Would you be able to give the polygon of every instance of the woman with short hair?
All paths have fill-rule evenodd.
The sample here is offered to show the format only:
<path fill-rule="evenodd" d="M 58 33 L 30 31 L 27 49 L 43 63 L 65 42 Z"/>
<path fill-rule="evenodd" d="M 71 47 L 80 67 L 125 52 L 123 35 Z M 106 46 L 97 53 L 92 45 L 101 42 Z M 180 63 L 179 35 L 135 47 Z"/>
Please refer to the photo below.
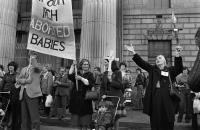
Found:
<path fill-rule="evenodd" d="M 7 105 L 9 98 L 10 100 L 10 105 L 9 103 L 8 109 L 6 113 L 4 123 L 13 130 L 20 130 L 21 120 L 21 104 L 19 100 L 19 93 L 20 89 L 19 88 L 15 88 L 16 78 L 17 74 L 18 75 L 17 71 L 18 67 L 18 64 L 16 62 L 12 61 L 10 62 L 9 62 L 7 66 L 8 70 L 8 71 L 4 76 L 2 82 L 2 87 L 3 85 L 2 91 L 6 92 L 10 92 L 10 94 L 3 94 L 3 109 L 5 109 Z"/>

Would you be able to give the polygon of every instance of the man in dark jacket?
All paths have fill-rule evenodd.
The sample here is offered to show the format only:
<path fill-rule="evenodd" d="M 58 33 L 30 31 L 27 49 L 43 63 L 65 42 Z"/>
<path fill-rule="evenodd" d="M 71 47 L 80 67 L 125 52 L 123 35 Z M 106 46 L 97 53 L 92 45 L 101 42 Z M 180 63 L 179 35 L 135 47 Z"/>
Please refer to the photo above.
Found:
<path fill-rule="evenodd" d="M 57 112 L 55 112 L 57 109 L 58 118 L 61 119 L 66 115 L 66 108 L 69 103 L 70 92 L 72 87 L 72 83 L 71 80 L 68 79 L 68 70 L 69 70 L 68 68 L 66 72 L 66 69 L 63 67 L 60 68 L 60 73 L 57 75 L 54 83 L 56 88 L 55 94 L 54 107 L 52 111 L 54 115 Z"/>

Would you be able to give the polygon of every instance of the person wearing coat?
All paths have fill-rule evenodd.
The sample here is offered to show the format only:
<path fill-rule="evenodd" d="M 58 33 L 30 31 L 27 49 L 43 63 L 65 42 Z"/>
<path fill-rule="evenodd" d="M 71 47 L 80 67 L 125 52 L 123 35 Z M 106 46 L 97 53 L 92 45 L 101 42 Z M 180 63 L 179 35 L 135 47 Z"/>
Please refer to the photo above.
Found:
<path fill-rule="evenodd" d="M 8 103 L 8 99 L 10 99 L 10 102 L 4 119 L 3 122 L 3 124 L 5 120 L 4 128 L 5 127 L 10 127 L 11 129 L 12 130 L 20 130 L 21 126 L 21 105 L 19 99 L 19 88 L 15 88 L 16 78 L 16 77 L 18 74 L 17 70 L 18 68 L 18 64 L 15 62 L 13 61 L 9 62 L 7 66 L 8 70 L 8 71 L 4 76 L 2 81 L 2 85 L 3 87 L 1 91 L 6 92 L 11 92 L 8 94 L 4 94 L 2 95 L 3 99 L 2 104 L 3 102 L 3 109 L 4 111 Z"/>
<path fill-rule="evenodd" d="M 52 95 L 51 94 L 53 83 L 53 76 L 51 72 L 49 70 L 49 66 L 47 65 L 43 67 L 43 74 L 41 76 L 41 88 L 43 96 L 42 99 L 42 104 L 44 108 L 44 116 L 47 116 L 48 117 L 50 113 L 50 107 L 46 107 L 45 105 L 45 101 L 46 101 L 48 95 Z"/>
<path fill-rule="evenodd" d="M 143 112 L 149 115 L 150 116 L 151 130 L 173 130 L 174 128 L 175 114 L 175 103 L 171 97 L 170 98 L 169 87 L 170 83 L 169 82 L 169 74 L 173 82 L 175 78 L 175 77 L 182 72 L 183 68 L 182 62 L 182 58 L 180 56 L 180 46 L 176 48 L 176 54 L 174 66 L 168 67 L 166 65 L 166 61 L 163 55 L 160 55 L 156 57 L 156 65 L 152 65 L 142 59 L 135 51 L 133 46 L 132 45 L 130 46 L 125 46 L 125 48 L 133 53 L 133 61 L 140 67 L 145 70 L 149 73 L 149 83 L 147 89 L 146 87 L 146 91 L 144 99 L 144 108 Z"/>
<path fill-rule="evenodd" d="M 142 101 L 143 95 L 143 91 L 145 83 L 145 78 L 144 74 L 140 68 L 137 68 L 136 70 L 138 75 L 137 75 L 135 83 L 135 87 L 137 88 L 137 100 L 136 98 L 137 109 L 143 109 L 143 105 Z"/>
<path fill-rule="evenodd" d="M 85 98 L 86 92 L 91 90 L 95 83 L 94 77 L 92 72 L 89 71 L 90 67 L 90 63 L 89 60 L 85 59 L 82 59 L 79 64 L 77 75 L 76 75 L 74 70 L 75 70 L 76 61 L 73 62 L 69 71 L 69 78 L 74 84 L 71 93 L 69 108 L 69 111 L 72 115 L 71 119 L 72 127 L 76 127 L 81 129 L 84 130 L 90 129 L 90 123 L 91 125 L 93 111 L 92 104 L 92 100 L 86 99 Z M 76 81 L 78 84 L 76 87 Z M 78 85 L 78 89 L 77 88 Z"/>
<path fill-rule="evenodd" d="M 32 54 L 30 57 L 29 64 L 28 66 L 23 68 L 20 73 L 20 74 L 16 79 L 16 87 L 21 87 L 20 89 L 19 98 L 21 101 L 21 120 L 22 118 L 21 130 L 31 130 L 35 129 L 36 130 L 40 130 L 40 124 L 39 105 L 39 97 L 43 96 L 42 95 L 42 94 L 40 86 L 40 77 L 41 69 L 38 65 L 36 57 L 37 56 Z"/>
<path fill-rule="evenodd" d="M 100 87 L 100 96 L 106 95 L 107 93 L 108 90 L 109 92 L 108 83 L 108 72 L 109 60 L 108 59 L 104 59 L 104 64 L 105 70 L 102 74 L 102 79 Z"/>
<path fill-rule="evenodd" d="M 103 79 L 101 85 L 101 96 L 106 95 L 113 96 L 117 96 L 121 97 L 123 96 L 122 87 L 123 89 L 122 78 L 122 73 L 119 68 L 117 64 L 117 61 L 113 60 L 111 64 L 111 69 L 112 73 L 110 77 L 109 74 L 108 70 L 107 72 L 106 70 L 103 74 Z M 116 104 L 116 101 L 114 101 L 114 104 Z"/>
<path fill-rule="evenodd" d="M 117 64 L 117 61 L 113 60 L 111 64 L 111 66 L 112 74 L 110 78 L 108 75 L 108 83 L 109 91 L 106 93 L 110 96 L 117 96 L 121 98 L 121 104 L 122 102 L 123 93 L 122 90 L 123 86 L 122 81 L 122 73 L 119 68 Z M 117 99 L 112 99 L 113 102 L 111 103 L 114 103 L 115 106 L 117 103 Z"/>
<path fill-rule="evenodd" d="M 54 83 L 56 88 L 55 93 L 54 106 L 52 111 L 52 115 L 53 114 L 57 112 L 58 118 L 61 119 L 66 116 L 66 108 L 68 107 L 70 99 L 70 94 L 72 86 L 72 82 L 73 81 L 69 80 L 68 75 L 68 69 L 66 73 L 66 68 L 62 67 L 60 68 L 60 72 L 56 77 Z"/>
<path fill-rule="evenodd" d="M 107 71 L 104 72 L 103 78 L 101 86 L 101 97 L 103 98 L 107 97 L 104 95 L 119 97 L 120 99 L 119 105 L 117 109 L 117 120 L 121 115 L 122 117 L 122 110 L 124 111 L 123 115 L 125 116 L 126 113 L 123 104 L 124 101 L 123 96 L 123 88 L 122 73 L 120 69 L 119 68 L 118 64 L 116 60 L 112 60 L 114 61 L 109 61 L 107 62 L 111 62 L 111 72 Z M 111 98 L 106 100 L 109 100 L 114 104 L 112 105 L 116 106 L 118 102 L 118 99 L 116 98 Z"/>

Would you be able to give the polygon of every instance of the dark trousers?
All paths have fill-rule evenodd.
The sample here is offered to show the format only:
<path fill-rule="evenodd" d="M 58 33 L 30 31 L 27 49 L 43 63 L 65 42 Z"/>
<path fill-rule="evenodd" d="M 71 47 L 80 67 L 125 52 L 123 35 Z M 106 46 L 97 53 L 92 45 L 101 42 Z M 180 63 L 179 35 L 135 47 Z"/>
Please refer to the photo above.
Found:
<path fill-rule="evenodd" d="M 190 120 L 192 117 L 192 108 L 193 110 L 192 105 L 192 98 L 190 92 L 190 90 L 185 88 L 184 86 L 184 88 L 180 88 L 180 90 L 183 95 L 179 104 L 178 119 L 179 121 L 183 121 L 182 120 L 184 113 L 186 114 L 185 116 L 185 120 Z"/>
<path fill-rule="evenodd" d="M 56 115 L 57 114 L 59 118 L 61 118 L 65 116 L 66 114 L 66 108 L 69 102 L 68 96 L 66 95 L 62 96 L 58 95 L 55 95 L 54 103 L 52 111 L 52 114 L 50 115 Z"/>
<path fill-rule="evenodd" d="M 11 128 L 11 130 L 20 130 L 21 126 L 21 101 L 19 101 L 18 97 L 12 97 L 8 94 L 4 94 L 4 97 L 2 99 L 2 104 L 3 102 L 2 108 L 5 112 L 6 107 L 8 107 L 6 113 L 5 117 L 3 121 L 3 125 L 7 126 Z"/>
<path fill-rule="evenodd" d="M 60 108 L 64 108 L 65 110 L 68 103 L 68 96 L 67 95 L 63 96 L 57 95 L 55 97 L 55 107 Z"/>
<path fill-rule="evenodd" d="M 11 126 L 12 130 L 20 130 L 21 126 L 21 102 L 18 100 L 14 100 L 16 101 L 11 101 L 11 106 L 12 118 L 12 122 Z"/>
<path fill-rule="evenodd" d="M 21 106 L 22 120 L 21 130 L 40 130 L 40 123 L 39 106 L 39 98 L 32 98 L 28 97 L 28 96 L 25 90 L 24 89 L 23 98 L 21 102 Z"/>
<path fill-rule="evenodd" d="M 198 127 L 199 129 L 198 124 L 198 117 L 197 119 L 198 114 L 194 113 L 196 114 L 192 114 L 192 126 L 193 130 L 199 130 Z"/>

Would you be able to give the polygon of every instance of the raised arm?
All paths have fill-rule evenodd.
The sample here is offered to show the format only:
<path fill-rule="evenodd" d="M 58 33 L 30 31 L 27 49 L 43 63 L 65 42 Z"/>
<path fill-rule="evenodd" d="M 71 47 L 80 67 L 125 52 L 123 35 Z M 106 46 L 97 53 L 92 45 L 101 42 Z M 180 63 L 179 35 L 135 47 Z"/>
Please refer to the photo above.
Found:
<path fill-rule="evenodd" d="M 169 67 L 170 72 L 171 74 L 172 80 L 174 80 L 176 76 L 180 74 L 180 72 L 181 74 L 183 70 L 182 57 L 175 57 L 174 64 L 174 66 Z"/>
<path fill-rule="evenodd" d="M 135 63 L 140 67 L 148 72 L 152 69 L 153 66 L 147 62 L 142 59 L 135 51 L 133 46 L 131 45 L 132 46 L 125 45 L 125 48 L 129 51 L 133 53 L 133 58 L 132 58 Z"/>
<path fill-rule="evenodd" d="M 182 74 L 183 68 L 182 59 L 181 55 L 182 47 L 178 46 L 176 46 L 175 53 L 176 55 L 174 61 L 174 66 L 169 67 L 169 72 L 170 70 L 172 80 L 174 80 L 176 76 L 180 74 L 181 72 Z"/>

